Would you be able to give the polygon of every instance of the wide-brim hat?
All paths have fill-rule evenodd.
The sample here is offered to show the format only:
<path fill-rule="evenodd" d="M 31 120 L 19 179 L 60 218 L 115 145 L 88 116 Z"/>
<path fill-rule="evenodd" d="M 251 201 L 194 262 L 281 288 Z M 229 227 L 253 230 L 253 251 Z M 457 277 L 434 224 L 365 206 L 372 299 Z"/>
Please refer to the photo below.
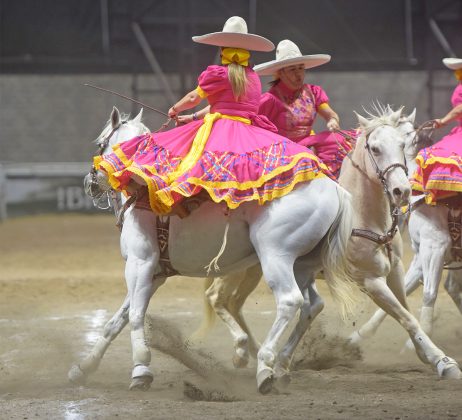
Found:
<path fill-rule="evenodd" d="M 233 16 L 225 22 L 222 32 L 216 32 L 198 36 L 193 36 L 192 39 L 194 42 L 222 47 L 229 47 L 246 49 L 247 50 L 268 52 L 273 50 L 275 46 L 270 40 L 258 35 L 248 33 L 247 25 L 244 19 L 238 16 Z"/>
<path fill-rule="evenodd" d="M 455 70 L 462 69 L 462 59 L 458 58 L 444 58 L 442 61 L 445 66 L 452 70 Z"/>
<path fill-rule="evenodd" d="M 276 58 L 277 59 L 254 66 L 254 71 L 263 76 L 275 74 L 279 70 L 285 67 L 296 65 L 303 64 L 305 69 L 316 67 L 325 64 L 331 60 L 331 56 L 326 54 L 302 55 L 297 45 L 293 42 L 289 40 L 284 40 L 278 43 L 276 51 Z"/>

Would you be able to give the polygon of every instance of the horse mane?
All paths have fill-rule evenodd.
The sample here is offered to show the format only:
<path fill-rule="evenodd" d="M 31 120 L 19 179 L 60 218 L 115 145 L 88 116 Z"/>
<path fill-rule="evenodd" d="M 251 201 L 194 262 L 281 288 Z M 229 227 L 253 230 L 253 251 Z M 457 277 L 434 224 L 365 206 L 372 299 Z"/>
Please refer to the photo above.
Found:
<path fill-rule="evenodd" d="M 369 122 L 366 131 L 366 135 L 368 134 L 380 126 L 387 125 L 397 128 L 400 122 L 392 120 L 391 116 L 395 112 L 389 104 L 385 105 L 378 101 L 371 103 L 370 109 L 363 108 L 363 109 L 367 115 L 367 118 Z M 404 108 L 403 106 L 398 109 L 401 110 Z"/>

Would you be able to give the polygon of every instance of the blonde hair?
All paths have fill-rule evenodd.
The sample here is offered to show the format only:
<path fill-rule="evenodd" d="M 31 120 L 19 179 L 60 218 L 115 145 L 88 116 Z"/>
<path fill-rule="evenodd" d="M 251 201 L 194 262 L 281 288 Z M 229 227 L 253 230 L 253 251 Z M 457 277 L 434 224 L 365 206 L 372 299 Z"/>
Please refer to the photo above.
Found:
<path fill-rule="evenodd" d="M 457 80 L 460 82 L 462 81 L 462 68 L 460 69 L 458 69 L 454 71 L 454 74 Z"/>
<path fill-rule="evenodd" d="M 239 64 L 233 62 L 228 65 L 228 78 L 230 82 L 235 100 L 239 100 L 246 92 L 247 83 L 247 79 L 246 75 L 245 68 Z"/>

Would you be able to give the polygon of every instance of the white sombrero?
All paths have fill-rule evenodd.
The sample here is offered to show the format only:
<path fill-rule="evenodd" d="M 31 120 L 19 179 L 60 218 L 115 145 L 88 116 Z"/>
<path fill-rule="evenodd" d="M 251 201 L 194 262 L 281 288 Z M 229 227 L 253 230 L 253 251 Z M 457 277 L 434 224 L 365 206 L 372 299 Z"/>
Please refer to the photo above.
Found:
<path fill-rule="evenodd" d="M 442 61 L 445 66 L 452 70 L 455 70 L 462 69 L 462 59 L 458 58 L 444 58 Z"/>
<path fill-rule="evenodd" d="M 303 64 L 306 69 L 316 67 L 326 63 L 330 61 L 331 56 L 326 54 L 306 55 L 302 55 L 297 45 L 293 42 L 289 40 L 284 40 L 278 43 L 276 51 L 276 59 L 271 61 L 254 66 L 254 71 L 263 76 L 275 74 L 279 70 L 285 67 L 294 65 Z"/>
<path fill-rule="evenodd" d="M 226 21 L 222 32 L 218 32 L 192 37 L 193 42 L 224 47 L 242 48 L 243 49 L 257 51 L 272 51 L 275 47 L 271 41 L 261 36 L 248 33 L 247 25 L 244 19 L 238 16 L 233 16 Z"/>

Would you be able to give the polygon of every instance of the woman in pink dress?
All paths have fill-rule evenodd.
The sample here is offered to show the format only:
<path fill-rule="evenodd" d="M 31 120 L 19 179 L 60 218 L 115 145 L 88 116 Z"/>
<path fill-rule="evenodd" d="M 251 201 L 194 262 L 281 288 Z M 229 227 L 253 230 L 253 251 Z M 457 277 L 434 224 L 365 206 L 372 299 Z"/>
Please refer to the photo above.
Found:
<path fill-rule="evenodd" d="M 351 143 L 341 135 L 332 131 L 339 129 L 339 118 L 336 112 L 330 107 L 328 97 L 321 86 L 304 83 L 305 70 L 330 62 L 330 56 L 323 54 L 302 56 L 298 46 L 290 40 L 283 40 L 278 45 L 276 51 L 276 59 L 256 66 L 253 68 L 260 76 L 273 75 L 274 79 L 271 89 L 261 97 L 259 112 L 269 118 L 277 126 L 279 134 L 287 137 L 301 145 L 310 147 L 313 151 L 328 167 L 334 176 L 338 176 L 343 159 L 352 147 Z M 326 120 L 328 130 L 315 134 L 312 128 L 318 113 Z"/>
<path fill-rule="evenodd" d="M 162 133 L 150 133 L 116 145 L 112 154 L 95 158 L 96 168 L 106 171 L 112 188 L 130 193 L 134 182 L 147 186 L 150 208 L 158 214 L 167 214 L 185 198 L 205 190 L 214 202 L 224 201 L 231 210 L 245 202 L 256 201 L 261 204 L 287 194 L 299 183 L 319 177 L 325 177 L 328 170 L 309 150 L 277 134 L 274 125 L 265 117 L 257 114 L 261 93 L 261 84 L 258 76 L 248 64 L 250 55 L 249 50 L 271 51 L 275 45 L 264 37 L 247 33 L 247 25 L 243 19 L 235 16 L 227 20 L 222 31 L 192 38 L 197 42 L 221 47 L 222 65 L 210 65 L 198 78 L 198 87 L 170 108 L 169 117 L 176 118 L 180 112 L 195 107 L 206 97 L 210 105 L 210 112 L 203 118 Z"/>
<path fill-rule="evenodd" d="M 443 117 L 435 120 L 434 125 L 436 129 L 444 126 L 451 122 L 456 121 L 457 125 L 445 136 L 439 141 L 432 146 L 424 149 L 420 151 L 416 159 L 418 166 L 412 180 L 412 189 L 425 193 L 427 204 L 435 204 L 462 193 L 462 59 L 454 58 L 446 58 L 442 61 L 449 69 L 453 70 L 458 83 L 452 95 L 451 101 L 453 108 Z"/>

